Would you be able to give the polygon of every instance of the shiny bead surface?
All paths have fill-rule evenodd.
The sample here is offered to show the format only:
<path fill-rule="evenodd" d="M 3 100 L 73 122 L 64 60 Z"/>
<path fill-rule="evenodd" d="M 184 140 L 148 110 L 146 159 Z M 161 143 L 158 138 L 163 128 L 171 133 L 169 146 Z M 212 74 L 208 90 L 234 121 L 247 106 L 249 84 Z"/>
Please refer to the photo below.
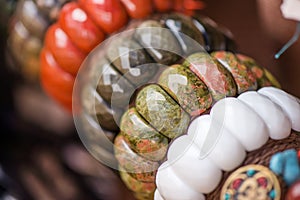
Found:
<path fill-rule="evenodd" d="M 236 90 L 236 86 L 231 74 L 219 63 L 208 54 L 206 53 L 197 53 L 190 56 L 186 60 L 183 65 L 188 68 L 192 71 L 206 84 L 214 99 L 218 100 L 227 96 L 235 96 L 237 91 Z"/>
<path fill-rule="evenodd" d="M 145 87 L 138 93 L 135 104 L 137 110 L 144 118 L 150 124 L 158 131 L 164 135 L 170 138 L 174 138 L 185 133 L 185 132 L 190 120 L 189 115 L 168 95 L 160 86 L 153 84 Z"/>
<path fill-rule="evenodd" d="M 164 158 L 167 150 L 168 144 L 168 139 L 164 136 L 160 134 L 155 130 L 146 122 L 142 118 L 138 113 L 135 108 L 130 108 L 123 116 L 121 120 L 120 127 L 123 135 L 129 142 L 130 147 L 141 156 L 150 160 L 158 161 Z"/>
<path fill-rule="evenodd" d="M 143 46 L 156 62 L 161 64 L 168 65 L 172 64 L 179 60 L 181 51 L 180 45 L 176 39 L 173 35 L 170 30 L 164 28 L 162 24 L 154 20 L 147 20 L 137 27 L 140 28 L 135 31 L 135 37 L 139 43 Z"/>
<path fill-rule="evenodd" d="M 213 57 L 219 61 L 232 75 L 234 79 L 237 86 L 238 91 L 238 95 L 246 91 L 252 90 L 256 90 L 257 88 L 257 83 L 254 75 L 251 71 L 251 70 L 247 68 L 247 66 L 241 63 L 233 53 L 229 52 L 221 51 L 219 51 L 211 53 L 212 57 Z"/>
<path fill-rule="evenodd" d="M 210 94 L 208 89 L 204 83 L 191 71 L 187 68 L 181 65 L 174 65 L 169 67 L 163 71 L 159 78 L 158 83 L 161 86 L 177 101 L 179 105 L 193 117 L 199 115 L 208 109 L 212 104 L 212 97 Z"/>
<path fill-rule="evenodd" d="M 286 199 L 287 200 L 300 200 L 300 181 L 298 181 L 290 187 L 287 194 Z"/>

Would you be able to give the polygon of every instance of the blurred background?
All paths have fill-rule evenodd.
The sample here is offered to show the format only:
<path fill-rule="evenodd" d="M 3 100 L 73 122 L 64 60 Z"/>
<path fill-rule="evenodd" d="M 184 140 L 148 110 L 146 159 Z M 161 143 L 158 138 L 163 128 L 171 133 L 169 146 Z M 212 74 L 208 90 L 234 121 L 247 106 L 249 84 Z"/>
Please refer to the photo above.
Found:
<path fill-rule="evenodd" d="M 43 93 L 37 82 L 25 80 L 18 72 L 18 64 L 9 54 L 7 40 L 16 18 L 12 17 L 18 1 L 8 0 L 0 0 L 0 84 L 0 124 L 1 128 L 0 135 L 0 199 L 106 199 L 133 199 L 132 195 L 119 180 L 117 173 L 103 166 L 90 156 L 80 142 L 73 123 L 72 116 Z M 211 0 L 206 0 L 206 7 L 201 13 L 210 17 L 231 30 L 238 46 L 239 51 L 254 58 L 263 66 L 270 70 L 276 77 L 286 91 L 300 97 L 300 40 L 295 44 L 278 60 L 273 59 L 275 54 L 293 34 L 296 26 L 295 22 L 283 19 L 279 10 L 280 0 L 254 0 L 229 0 L 225 1 Z M 28 7 L 30 13 L 35 12 Z M 19 48 L 18 45 L 11 48 Z"/>

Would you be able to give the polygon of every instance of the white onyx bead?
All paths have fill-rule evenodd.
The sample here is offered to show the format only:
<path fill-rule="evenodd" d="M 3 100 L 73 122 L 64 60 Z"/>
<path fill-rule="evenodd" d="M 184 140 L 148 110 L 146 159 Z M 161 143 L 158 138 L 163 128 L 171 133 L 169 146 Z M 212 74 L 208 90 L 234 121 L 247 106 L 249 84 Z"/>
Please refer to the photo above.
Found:
<path fill-rule="evenodd" d="M 157 188 L 154 193 L 154 200 L 164 200 L 160 193 L 159 192 Z"/>
<path fill-rule="evenodd" d="M 172 169 L 176 174 L 180 178 L 193 189 L 198 192 L 206 194 L 212 192 L 218 185 L 220 181 L 222 176 L 222 172 L 216 164 L 208 158 L 201 159 L 199 151 L 195 144 L 191 143 L 191 139 L 186 135 L 176 139 L 171 145 L 169 149 L 168 155 L 168 161 Z M 184 151 L 178 155 L 176 155 L 178 148 L 176 147 L 181 147 L 185 144 L 190 145 L 184 149 L 180 148 Z M 172 163 L 169 159 L 171 157 Z"/>
<path fill-rule="evenodd" d="M 267 126 L 269 131 L 270 137 L 273 139 L 278 140 L 286 138 L 290 135 L 291 131 L 291 123 L 289 119 L 280 107 L 271 101 L 271 100 L 264 96 L 256 92 L 252 91 L 248 92 L 246 92 L 240 95 L 238 98 L 239 99 L 245 103 L 250 107 L 263 119 Z"/>
<path fill-rule="evenodd" d="M 226 128 L 215 121 L 213 121 L 209 115 L 204 115 L 195 119 L 190 125 L 188 131 L 188 135 L 192 138 L 198 148 L 199 146 L 201 151 L 200 157 L 204 157 L 208 156 L 219 168 L 225 171 L 230 171 L 234 169 L 240 165 L 244 160 L 246 156 L 246 152 L 244 147 L 242 145 Z"/>
<path fill-rule="evenodd" d="M 269 98 L 275 103 L 279 105 L 285 112 L 289 118 L 292 124 L 292 128 L 296 131 L 300 131 L 300 105 L 297 99 L 293 96 L 287 93 L 282 90 L 272 87 L 263 87 L 265 88 L 261 88 L 258 92 L 263 95 L 267 96 Z"/>
<path fill-rule="evenodd" d="M 267 141 L 269 137 L 268 129 L 266 125 L 263 120 L 259 116 L 259 115 L 248 106 L 244 103 L 236 98 L 230 97 L 221 100 L 216 103 L 213 107 L 211 111 L 211 115 L 212 119 L 217 121 L 223 125 L 240 141 L 247 151 L 252 151 L 257 149 L 263 146 Z"/>
<path fill-rule="evenodd" d="M 157 188 L 161 196 L 165 200 L 195 200 L 193 199 L 205 200 L 205 198 L 203 194 L 197 192 L 184 182 L 183 183 L 182 179 L 177 176 L 171 168 L 169 163 L 166 161 L 159 167 L 157 173 L 156 178 L 156 182 Z"/>

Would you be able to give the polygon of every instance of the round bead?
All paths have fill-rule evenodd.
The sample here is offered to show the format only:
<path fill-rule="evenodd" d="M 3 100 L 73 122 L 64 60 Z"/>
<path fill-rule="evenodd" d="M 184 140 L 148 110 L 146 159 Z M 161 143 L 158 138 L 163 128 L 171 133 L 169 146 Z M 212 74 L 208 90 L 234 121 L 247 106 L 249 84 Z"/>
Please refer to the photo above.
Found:
<path fill-rule="evenodd" d="M 248 165 L 243 167 L 242 167 L 232 173 L 228 178 L 224 184 L 221 191 L 220 200 L 241 199 L 261 199 L 280 200 L 281 195 L 281 191 L 279 182 L 276 176 L 267 168 L 263 166 L 259 165 Z"/>
<path fill-rule="evenodd" d="M 300 181 L 298 181 L 290 187 L 287 194 L 286 199 L 287 200 L 300 200 Z"/>

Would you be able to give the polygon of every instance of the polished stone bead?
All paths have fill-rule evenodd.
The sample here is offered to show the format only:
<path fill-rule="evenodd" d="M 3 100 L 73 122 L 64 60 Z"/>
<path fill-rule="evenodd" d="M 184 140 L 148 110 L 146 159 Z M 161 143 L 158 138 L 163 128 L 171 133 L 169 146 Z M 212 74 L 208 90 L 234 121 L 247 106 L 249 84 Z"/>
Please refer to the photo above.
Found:
<path fill-rule="evenodd" d="M 119 129 L 118 125 L 119 123 L 120 118 L 123 112 L 122 110 L 118 109 L 113 110 L 108 103 L 105 102 L 101 97 L 96 90 L 91 87 L 88 86 L 83 89 L 82 94 L 82 104 L 84 108 L 85 112 L 91 116 L 95 116 L 97 121 L 100 125 L 103 128 L 112 131 L 118 131 Z"/>
<path fill-rule="evenodd" d="M 255 77 L 258 85 L 258 89 L 259 88 L 270 86 L 274 85 L 272 83 L 267 77 L 265 73 L 264 68 L 263 68 L 257 64 L 255 60 L 247 56 L 240 54 L 236 54 L 236 55 L 240 62 L 241 62 L 245 65 L 251 70 Z"/>
<path fill-rule="evenodd" d="M 115 139 L 114 144 L 115 155 L 118 161 L 120 166 L 129 174 L 134 178 L 139 181 L 146 182 L 154 182 L 155 178 L 156 172 L 159 166 L 159 163 L 148 160 L 140 156 L 135 152 L 131 149 L 123 135 L 121 132 Z"/>
<path fill-rule="evenodd" d="M 135 108 L 131 108 L 126 112 L 125 112 L 121 119 L 120 128 L 124 137 L 129 141 L 129 145 L 133 151 L 137 152 L 141 156 L 147 159 L 155 161 L 159 161 L 164 158 L 167 150 L 168 144 L 168 138 L 167 138 L 159 133 L 148 124 L 138 113 Z"/>
<path fill-rule="evenodd" d="M 197 28 L 194 24 L 192 18 L 186 16 L 178 13 L 174 14 L 170 14 L 164 15 L 162 20 L 166 27 L 170 29 L 179 42 L 183 52 L 186 54 L 184 55 L 189 55 L 196 52 L 203 51 L 204 51 L 204 47 L 205 45 L 202 33 Z"/>
<path fill-rule="evenodd" d="M 232 76 L 229 71 L 225 68 L 207 53 L 196 53 L 189 56 L 183 64 L 184 66 L 189 68 L 192 71 L 206 84 L 214 99 L 217 100 L 230 96 L 235 96 L 237 91 L 235 82 Z"/>
<path fill-rule="evenodd" d="M 181 53 L 181 49 L 180 45 L 170 30 L 165 28 L 160 22 L 153 20 L 147 20 L 137 27 L 138 28 L 135 33 L 135 39 L 141 44 L 157 63 L 168 65 L 172 64 L 179 60 Z"/>
<path fill-rule="evenodd" d="M 112 40 L 109 45 L 106 52 L 108 59 L 131 83 L 138 86 L 145 83 L 154 76 L 158 68 L 153 60 L 144 48 L 133 39 L 130 32 L 125 32 Z"/>
<path fill-rule="evenodd" d="M 238 91 L 238 95 L 246 91 L 252 90 L 256 90 L 257 88 L 257 83 L 254 75 L 251 71 L 247 66 L 240 62 L 234 54 L 230 52 L 221 51 L 218 51 L 211 53 L 212 57 L 213 57 L 219 61 L 232 75 L 234 79 L 237 86 Z"/>
<path fill-rule="evenodd" d="M 135 104 L 137 111 L 143 116 L 146 121 L 150 124 L 158 131 L 169 138 L 174 138 L 180 135 L 184 134 L 189 124 L 190 118 L 188 114 L 159 86 L 155 84 L 152 84 L 145 87 L 138 93 Z"/>
<path fill-rule="evenodd" d="M 158 83 L 161 86 L 178 102 L 180 106 L 192 116 L 197 116 L 204 112 L 211 107 L 212 103 L 212 97 L 206 85 L 191 71 L 187 68 L 181 65 L 174 65 L 169 67 L 163 71 L 159 78 Z"/>
<path fill-rule="evenodd" d="M 194 18 L 193 22 L 199 31 L 201 31 L 203 35 L 206 44 L 205 48 L 208 52 L 212 51 L 221 50 L 227 50 L 226 39 L 226 38 L 222 32 L 218 28 L 216 23 L 210 19 L 199 15 L 195 15 Z"/>
<path fill-rule="evenodd" d="M 287 200 L 300 200 L 300 181 L 298 181 L 290 187 L 287 194 L 286 199 Z"/>
<path fill-rule="evenodd" d="M 97 91 L 100 95 L 107 103 L 112 104 L 112 107 L 124 108 L 128 106 L 130 101 L 131 96 L 134 92 L 134 86 L 116 70 L 105 58 L 101 57 L 98 59 L 94 59 L 94 57 L 90 64 L 91 68 L 91 72 L 97 82 Z"/>

